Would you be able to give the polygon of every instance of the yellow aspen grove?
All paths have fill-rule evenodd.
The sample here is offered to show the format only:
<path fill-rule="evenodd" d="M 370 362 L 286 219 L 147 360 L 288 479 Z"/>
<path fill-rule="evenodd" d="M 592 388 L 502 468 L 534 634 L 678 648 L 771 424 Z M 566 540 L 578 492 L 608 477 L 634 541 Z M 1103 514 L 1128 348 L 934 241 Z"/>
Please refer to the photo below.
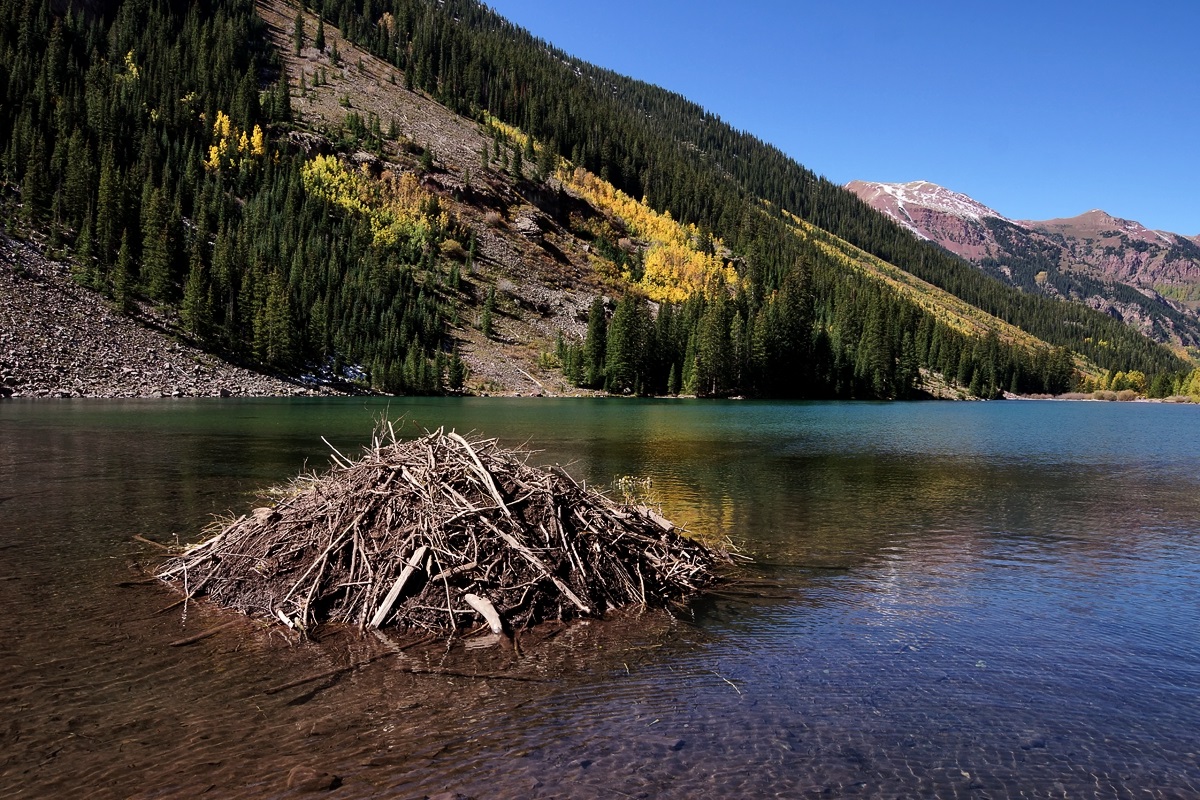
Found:
<path fill-rule="evenodd" d="M 376 246 L 391 246 L 406 241 L 427 242 L 432 238 L 435 228 L 445 228 L 449 223 L 449 215 L 443 211 L 431 218 L 422 210 L 430 198 L 429 193 L 422 189 L 415 174 L 407 172 L 398 175 L 387 171 L 378 179 L 372 178 L 369 169 L 351 170 L 335 156 L 318 155 L 302 167 L 301 177 L 306 190 L 350 212 L 363 215 L 368 219 Z"/>
<path fill-rule="evenodd" d="M 260 126 L 256 124 L 253 129 L 250 139 L 250 148 L 251 154 L 257 157 L 265 156 L 266 152 L 265 136 Z"/>
<path fill-rule="evenodd" d="M 265 134 L 260 126 L 256 124 L 250 132 L 243 131 L 233 124 L 229 115 L 218 109 L 213 124 L 213 137 L 204 162 L 205 169 L 211 172 L 240 169 L 252 169 L 260 158 L 265 156 L 267 151 Z M 235 155 L 240 157 L 235 160 Z"/>
<path fill-rule="evenodd" d="M 228 140 L 231 134 L 231 121 L 229 116 L 219 109 L 216 113 L 216 119 L 214 123 L 214 139 L 224 140 Z"/>
<path fill-rule="evenodd" d="M 674 220 L 669 212 L 657 212 L 644 201 L 637 201 L 608 182 L 580 167 L 559 170 L 559 176 L 569 188 L 597 208 L 618 217 L 635 236 L 648 242 L 643 255 L 643 273 L 636 282 L 627 270 L 622 276 L 651 299 L 660 302 L 681 302 L 691 295 L 719 290 L 728 291 L 737 288 L 740 279 L 735 270 L 716 254 L 724 250 L 724 242 L 714 237 L 708 242 L 700 242 L 701 234 L 695 225 L 685 225 Z M 699 245 L 708 245 L 711 253 L 700 250 Z"/>

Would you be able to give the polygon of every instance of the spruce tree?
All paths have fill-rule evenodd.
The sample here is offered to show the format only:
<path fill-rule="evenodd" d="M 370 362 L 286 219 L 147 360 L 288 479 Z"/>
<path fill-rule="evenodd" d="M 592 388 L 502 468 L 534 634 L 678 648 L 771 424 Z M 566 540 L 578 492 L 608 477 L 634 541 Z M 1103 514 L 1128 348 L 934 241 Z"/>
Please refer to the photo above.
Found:
<path fill-rule="evenodd" d="M 304 45 L 304 17 L 302 11 L 297 11 L 294 21 L 293 32 L 293 51 L 295 55 L 300 55 Z"/>
<path fill-rule="evenodd" d="M 132 307 L 132 291 L 134 264 L 129 242 L 128 231 L 123 230 L 116 260 L 111 275 L 111 293 L 114 304 L 119 311 L 126 312 Z"/>
<path fill-rule="evenodd" d="M 667 383 L 667 393 L 673 396 L 677 396 L 680 391 L 680 382 L 676 363 L 671 363 Z"/>
<path fill-rule="evenodd" d="M 648 333 L 650 326 L 648 311 L 644 301 L 630 293 L 619 302 L 608 328 L 605 361 L 605 386 L 607 391 L 617 394 L 640 393 L 644 390 L 646 379 Z"/>
<path fill-rule="evenodd" d="M 72 274 L 75 280 L 81 285 L 93 289 L 97 288 L 94 269 L 95 259 L 93 253 L 93 237 L 91 217 L 90 212 L 85 212 L 84 220 L 74 243 L 74 259 L 72 265 Z"/>
<path fill-rule="evenodd" d="M 155 301 L 164 302 L 171 298 L 171 278 L 167 215 L 161 191 L 154 187 L 142 207 L 141 229 L 142 238 L 141 282 L 148 296 Z"/>
<path fill-rule="evenodd" d="M 189 266 L 180 313 L 186 331 L 194 339 L 204 339 L 211 324 L 212 308 L 206 268 L 203 259 L 202 245 L 198 238 L 193 244 L 190 253 Z"/>
<path fill-rule="evenodd" d="M 495 289 L 493 285 L 490 289 L 482 308 L 480 320 L 480 330 L 486 338 L 491 338 L 493 334 L 493 315 L 496 305 L 496 300 Z"/>
<path fill-rule="evenodd" d="M 607 333 L 607 322 L 602 298 L 595 298 L 589 311 L 587 332 L 583 349 L 583 385 L 589 388 L 598 388 L 603 384 Z"/>
<path fill-rule="evenodd" d="M 45 143 L 40 137 L 34 141 L 22 185 L 21 197 L 24 222 L 32 229 L 36 229 L 43 219 L 49 203 L 50 195 L 45 158 Z"/>
<path fill-rule="evenodd" d="M 62 191 L 63 197 L 64 221 L 69 225 L 78 229 L 82 227 L 93 192 L 95 166 L 91 148 L 80 129 L 76 127 L 72 132 L 68 146 L 68 154 Z"/>
<path fill-rule="evenodd" d="M 464 388 L 467 376 L 467 369 L 456 348 L 452 355 L 448 367 L 447 384 L 450 391 L 459 392 Z"/>
<path fill-rule="evenodd" d="M 265 362 L 277 367 L 288 367 L 295 361 L 295 345 L 294 326 L 289 289 L 279 269 L 271 273 L 263 314 L 265 327 L 264 346 L 261 356 Z"/>
<path fill-rule="evenodd" d="M 723 295 L 718 294 L 707 306 L 700 320 L 697 333 L 696 354 L 695 394 L 705 396 L 720 396 L 727 393 L 729 382 L 731 348 L 729 340 L 730 325 L 727 320 L 726 303 Z"/>
<path fill-rule="evenodd" d="M 112 264 L 112 257 L 115 249 L 119 244 L 122 227 L 122 179 L 117 167 L 113 147 L 109 146 L 102 157 L 96 208 L 96 220 L 94 244 L 96 254 L 102 266 L 106 267 Z"/>
<path fill-rule="evenodd" d="M 546 181 L 554 176 L 558 163 L 557 142 L 549 144 L 544 143 L 538 156 L 537 167 L 539 175 L 542 181 Z"/>

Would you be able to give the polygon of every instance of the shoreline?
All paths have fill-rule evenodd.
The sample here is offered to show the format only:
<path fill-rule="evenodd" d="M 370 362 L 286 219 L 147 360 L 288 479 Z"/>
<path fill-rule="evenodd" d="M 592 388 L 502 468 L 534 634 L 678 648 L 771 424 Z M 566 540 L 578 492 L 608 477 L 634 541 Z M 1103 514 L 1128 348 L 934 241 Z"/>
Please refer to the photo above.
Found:
<path fill-rule="evenodd" d="M 266 398 L 371 396 L 375 393 L 347 391 L 332 385 L 262 373 L 224 360 L 174 337 L 151 307 L 140 306 L 137 318 L 115 312 L 101 295 L 75 284 L 66 262 L 53 261 L 38 251 L 37 246 L 0 233 L 0 399 L 145 399 L 219 397 L 257 397 Z M 1097 402 L 1140 402 L 1194 404 L 1192 398 L 1097 397 L 1090 393 L 1073 392 L 1058 396 L 1005 394 L 1003 399 Z M 622 397 L 586 390 L 558 393 L 538 383 L 538 391 L 476 391 L 464 397 Z M 959 397 L 934 391 L 930 400 L 963 400 Z M 697 399 L 683 395 L 646 397 L 641 399 Z"/>

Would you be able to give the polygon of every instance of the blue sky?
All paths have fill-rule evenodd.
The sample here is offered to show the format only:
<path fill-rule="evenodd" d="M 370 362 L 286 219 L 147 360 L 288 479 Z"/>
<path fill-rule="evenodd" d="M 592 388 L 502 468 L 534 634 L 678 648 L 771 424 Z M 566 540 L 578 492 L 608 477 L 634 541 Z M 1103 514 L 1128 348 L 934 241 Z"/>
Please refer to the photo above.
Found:
<path fill-rule="evenodd" d="M 494 0 L 488 4 L 505 17 L 575 56 L 686 95 L 732 124 L 780 147 L 807 167 L 841 184 L 855 178 L 886 181 L 928 180 L 965 193 L 1014 219 L 1070 217 L 1094 208 L 1188 236 L 1200 231 L 1200 0 L 1129 3 L 1052 0 L 1007 2 L 871 0 L 719 3 L 712 0 L 613 0 L 595 4 L 570 0 Z"/>

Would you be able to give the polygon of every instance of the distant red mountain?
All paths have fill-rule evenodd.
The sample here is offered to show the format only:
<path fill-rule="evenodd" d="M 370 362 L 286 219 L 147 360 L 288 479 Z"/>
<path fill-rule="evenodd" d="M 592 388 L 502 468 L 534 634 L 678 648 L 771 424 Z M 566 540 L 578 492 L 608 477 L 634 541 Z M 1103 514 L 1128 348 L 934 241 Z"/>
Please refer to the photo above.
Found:
<path fill-rule="evenodd" d="M 1159 341 L 1200 347 L 1200 238 L 1152 230 L 1134 221 L 1118 218 L 1098 209 L 1074 217 L 1041 221 L 1013 220 L 966 195 L 926 181 L 884 183 L 855 180 L 845 186 L 870 205 L 889 216 L 921 238 L 932 241 L 1007 282 L 1028 290 L 1083 302 L 1130 323 Z"/>

